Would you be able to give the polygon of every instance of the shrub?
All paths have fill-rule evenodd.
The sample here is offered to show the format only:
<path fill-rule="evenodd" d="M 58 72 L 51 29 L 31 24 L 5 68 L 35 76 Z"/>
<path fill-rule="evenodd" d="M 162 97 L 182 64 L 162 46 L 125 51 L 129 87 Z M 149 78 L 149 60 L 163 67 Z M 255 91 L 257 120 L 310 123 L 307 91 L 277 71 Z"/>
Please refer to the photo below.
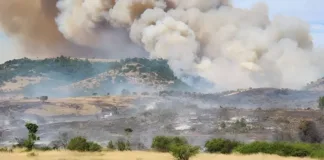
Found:
<path fill-rule="evenodd" d="M 102 149 L 102 148 L 99 144 L 92 142 L 88 142 L 89 148 L 88 150 L 92 152 L 101 151 Z"/>
<path fill-rule="evenodd" d="M 255 154 L 260 153 L 271 154 L 275 154 L 280 156 L 284 156 L 303 157 L 310 156 L 311 152 L 311 148 L 308 146 L 304 144 L 293 143 L 277 142 L 272 143 L 262 142 L 253 142 L 253 143 L 242 145 L 236 148 L 235 151 L 240 153 L 243 154 Z"/>
<path fill-rule="evenodd" d="M 188 144 L 187 140 L 185 138 L 179 137 L 172 137 L 162 136 L 158 136 L 153 139 L 153 141 L 151 147 L 152 148 L 160 152 L 169 152 L 170 150 L 171 145 L 184 145 Z"/>
<path fill-rule="evenodd" d="M 318 102 L 318 107 L 321 111 L 322 110 L 324 109 L 324 95 L 323 97 L 319 97 Z"/>
<path fill-rule="evenodd" d="M 109 141 L 107 148 L 110 150 L 115 150 L 116 149 L 112 141 Z"/>
<path fill-rule="evenodd" d="M 120 151 L 124 151 L 131 150 L 130 146 L 130 142 L 129 141 L 125 142 L 124 140 L 120 139 L 119 139 L 116 144 L 118 150 Z"/>
<path fill-rule="evenodd" d="M 315 122 L 308 120 L 302 120 L 300 123 L 298 128 L 299 130 L 298 134 L 301 141 L 311 143 L 320 143 L 322 141 L 322 137 L 318 131 L 316 126 Z"/>
<path fill-rule="evenodd" d="M 85 138 L 81 137 L 74 137 L 76 138 L 72 138 L 68 144 L 67 148 L 70 150 L 75 151 L 88 151 L 89 149 L 89 144 Z"/>
<path fill-rule="evenodd" d="M 13 152 L 13 149 L 9 148 L 0 148 L 0 152 L 9 152 L 9 153 Z"/>
<path fill-rule="evenodd" d="M 73 138 L 72 138 L 68 144 L 67 148 L 68 150 L 84 152 L 85 151 L 89 151 L 93 152 L 97 151 L 101 151 L 102 147 L 98 144 L 93 142 L 89 142 L 83 137 L 79 137 L 81 136 Z"/>
<path fill-rule="evenodd" d="M 290 131 L 284 131 L 276 130 L 273 135 L 273 140 L 278 142 L 282 141 L 281 142 L 283 141 L 288 142 L 294 142 L 295 140 L 294 136 L 293 135 Z"/>
<path fill-rule="evenodd" d="M 170 150 L 173 156 L 178 160 L 189 160 L 190 157 L 194 156 L 199 153 L 199 147 L 195 147 L 188 145 L 177 145 L 173 144 L 170 148 Z"/>
<path fill-rule="evenodd" d="M 232 152 L 234 148 L 240 145 L 240 143 L 236 141 L 233 141 L 225 139 L 213 139 L 209 141 L 208 140 L 205 144 L 205 148 L 207 149 L 207 152 L 213 153 L 217 153 L 228 154 Z"/>
<path fill-rule="evenodd" d="M 55 148 L 52 148 L 48 146 L 41 146 L 39 147 L 35 147 L 36 150 L 45 151 L 50 151 L 54 149 Z"/>
<path fill-rule="evenodd" d="M 26 155 L 29 157 L 33 157 L 37 156 L 37 154 L 33 152 L 29 153 Z"/>

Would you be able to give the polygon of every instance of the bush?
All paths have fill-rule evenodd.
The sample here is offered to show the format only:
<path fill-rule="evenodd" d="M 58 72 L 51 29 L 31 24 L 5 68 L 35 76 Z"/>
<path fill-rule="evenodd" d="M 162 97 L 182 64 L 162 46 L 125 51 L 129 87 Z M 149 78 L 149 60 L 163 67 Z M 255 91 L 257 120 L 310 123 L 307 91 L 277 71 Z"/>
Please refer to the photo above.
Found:
<path fill-rule="evenodd" d="M 125 151 L 129 150 L 130 151 L 131 150 L 130 146 L 130 142 L 129 141 L 125 142 L 124 140 L 120 139 L 119 139 L 116 144 L 118 150 L 121 151 Z"/>
<path fill-rule="evenodd" d="M 179 145 L 173 144 L 170 148 L 170 150 L 173 156 L 178 160 L 189 160 L 190 157 L 194 156 L 199 153 L 199 147 L 195 147 L 188 145 Z"/>
<path fill-rule="evenodd" d="M 84 152 L 85 151 L 89 151 L 93 152 L 97 151 L 101 151 L 102 147 L 98 144 L 93 142 L 89 142 L 83 137 L 79 137 L 81 136 L 73 138 L 72 138 L 68 144 L 67 148 L 68 150 Z"/>
<path fill-rule="evenodd" d="M 298 134 L 301 141 L 309 143 L 320 143 L 322 141 L 322 137 L 317 129 L 315 122 L 308 120 L 302 120 L 300 123 L 298 128 L 299 130 Z"/>
<path fill-rule="evenodd" d="M 88 151 L 89 149 L 89 144 L 85 138 L 81 137 L 74 137 L 76 138 L 72 138 L 68 144 L 67 149 L 74 151 Z"/>
<path fill-rule="evenodd" d="M 241 144 L 239 142 L 223 139 L 213 139 L 209 141 L 208 140 L 205 144 L 205 148 L 207 149 L 207 152 L 214 153 L 218 153 L 227 154 L 232 153 L 233 149 Z"/>
<path fill-rule="evenodd" d="M 88 150 L 92 152 L 101 151 L 102 149 L 102 148 L 99 144 L 92 142 L 88 142 L 89 148 Z"/>
<path fill-rule="evenodd" d="M 110 150 L 115 150 L 116 149 L 112 141 L 109 141 L 107 148 Z"/>
<path fill-rule="evenodd" d="M 153 141 L 151 147 L 152 148 L 160 152 L 169 152 L 170 150 L 171 145 L 184 145 L 188 144 L 187 140 L 185 138 L 179 137 L 172 137 L 162 136 L 158 136 L 153 139 Z"/>
<path fill-rule="evenodd" d="M 310 156 L 312 151 L 310 146 L 305 144 L 292 143 L 278 142 L 271 143 L 263 142 L 253 142 L 253 143 L 242 145 L 236 148 L 235 151 L 240 153 L 243 154 L 255 154 L 260 153 L 271 154 L 275 154 L 281 156 L 304 157 L 309 156 Z"/>
<path fill-rule="evenodd" d="M 324 95 L 323 97 L 319 97 L 318 102 L 318 107 L 321 111 L 322 110 L 324 109 Z"/>

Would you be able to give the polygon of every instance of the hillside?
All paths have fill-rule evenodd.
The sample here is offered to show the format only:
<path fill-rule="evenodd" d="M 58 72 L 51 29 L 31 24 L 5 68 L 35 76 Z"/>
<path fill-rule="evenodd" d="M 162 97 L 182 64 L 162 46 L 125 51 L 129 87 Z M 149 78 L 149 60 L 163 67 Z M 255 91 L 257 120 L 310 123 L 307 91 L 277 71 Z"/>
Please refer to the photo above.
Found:
<path fill-rule="evenodd" d="M 321 78 L 315 81 L 313 81 L 307 84 L 304 88 L 304 89 L 312 91 L 324 91 L 324 77 L 322 78 Z"/>
<path fill-rule="evenodd" d="M 77 96 L 92 95 L 93 93 L 108 94 L 120 94 L 123 89 L 127 89 L 133 92 L 139 91 L 142 92 L 149 90 L 173 89 L 180 88 L 185 89 L 190 87 L 175 76 L 169 67 L 166 60 L 159 59 L 131 58 L 115 61 L 105 61 L 81 59 L 73 59 L 69 57 L 60 57 L 41 60 L 22 59 L 12 60 L 0 65 L 0 91 L 7 93 L 23 93 L 24 96 L 30 97 L 43 95 L 45 94 L 54 97 L 58 96 L 55 92 L 61 92 L 60 96 Z"/>

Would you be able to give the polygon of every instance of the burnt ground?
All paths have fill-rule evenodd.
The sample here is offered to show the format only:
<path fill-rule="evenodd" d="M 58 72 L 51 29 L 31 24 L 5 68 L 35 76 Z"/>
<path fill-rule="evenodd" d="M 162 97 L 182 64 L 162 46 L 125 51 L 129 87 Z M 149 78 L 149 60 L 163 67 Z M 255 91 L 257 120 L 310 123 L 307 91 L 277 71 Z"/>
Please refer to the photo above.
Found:
<path fill-rule="evenodd" d="M 111 105 L 108 106 L 100 103 L 96 104 L 91 104 L 99 108 L 100 112 L 90 115 L 81 115 L 77 114 L 48 116 L 36 115 L 24 112 L 31 108 L 42 108 L 44 104 L 36 101 L 26 102 L 12 101 L 0 102 L 0 124 L 1 136 L 0 141 L 1 145 L 9 145 L 15 143 L 15 138 L 23 138 L 27 135 L 27 131 L 24 127 L 25 122 L 33 122 L 39 125 L 39 134 L 42 140 L 38 143 L 43 143 L 47 144 L 54 140 L 56 140 L 60 133 L 67 132 L 70 137 L 77 136 L 84 136 L 93 141 L 106 145 L 109 140 L 116 140 L 120 138 L 125 138 L 124 128 L 132 128 L 134 132 L 131 135 L 131 141 L 134 147 L 142 146 L 149 147 L 154 136 L 159 135 L 183 136 L 187 138 L 190 143 L 197 145 L 203 145 L 207 139 L 219 137 L 234 139 L 246 142 L 256 140 L 265 140 L 269 141 L 278 140 L 277 135 L 283 132 L 290 135 L 290 139 L 297 140 L 297 130 L 299 122 L 304 119 L 309 119 L 315 121 L 320 132 L 324 132 L 324 117 L 322 112 L 316 109 L 316 101 L 322 92 L 302 92 L 298 91 L 294 92 L 278 92 L 278 90 L 269 89 L 267 90 L 255 90 L 232 94 L 215 95 L 213 99 L 211 95 L 207 98 L 200 95 L 190 96 L 176 96 L 172 95 L 156 96 L 138 96 L 131 106 L 118 107 Z"/>

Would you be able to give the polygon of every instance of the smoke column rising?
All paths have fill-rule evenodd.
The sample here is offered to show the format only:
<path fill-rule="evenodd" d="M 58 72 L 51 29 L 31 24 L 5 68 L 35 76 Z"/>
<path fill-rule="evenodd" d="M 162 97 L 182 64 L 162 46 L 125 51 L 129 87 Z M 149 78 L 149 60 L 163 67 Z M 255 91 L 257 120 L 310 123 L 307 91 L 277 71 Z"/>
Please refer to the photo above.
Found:
<path fill-rule="evenodd" d="M 244 9 L 236 8 L 227 0 L 60 0 L 56 2 L 43 0 L 32 0 L 36 3 L 28 3 L 17 0 L 8 1 L 0 0 L 0 19 L 1 25 L 7 33 L 16 37 L 25 44 L 33 43 L 46 48 L 88 48 L 87 53 L 94 54 L 101 50 L 103 55 L 116 51 L 119 57 L 143 56 L 148 55 L 153 58 L 164 58 L 169 60 L 169 64 L 176 74 L 180 77 L 184 74 L 198 75 L 226 89 L 253 87 L 275 87 L 298 88 L 322 76 L 324 66 L 320 62 L 323 58 L 313 47 L 308 24 L 296 18 L 291 17 L 277 16 L 273 20 L 269 19 L 267 6 L 262 3 L 255 4 L 251 9 Z M 71 55 L 81 57 L 83 53 L 68 51 Z M 29 17 L 33 20 L 29 22 L 25 21 Z M 27 3 L 21 8 L 18 4 Z"/>

